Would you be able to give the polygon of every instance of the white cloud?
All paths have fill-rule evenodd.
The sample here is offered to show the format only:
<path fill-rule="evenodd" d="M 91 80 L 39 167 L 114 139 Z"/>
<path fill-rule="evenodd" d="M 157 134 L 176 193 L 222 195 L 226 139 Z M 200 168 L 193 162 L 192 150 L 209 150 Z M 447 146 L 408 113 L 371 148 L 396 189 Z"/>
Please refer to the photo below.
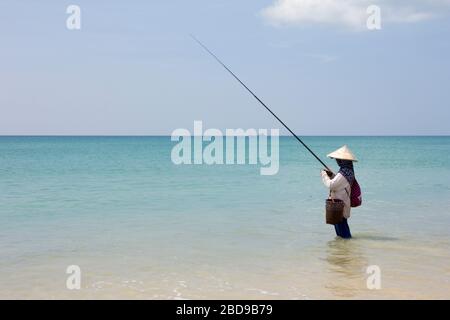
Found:
<path fill-rule="evenodd" d="M 268 22 L 274 25 L 294 25 L 323 24 L 341 26 L 356 29 L 360 29 L 365 28 L 368 15 L 365 10 L 371 5 L 378 5 L 381 9 L 381 13 L 382 23 L 411 23 L 429 19 L 439 14 L 444 10 L 448 10 L 450 6 L 450 0 L 277 0 L 271 5 L 263 9 L 261 13 Z"/>
<path fill-rule="evenodd" d="M 305 56 L 312 58 L 319 61 L 319 62 L 324 63 L 324 64 L 333 62 L 337 60 L 338 58 L 337 56 L 326 54 L 319 54 L 313 53 L 315 54 L 305 54 Z"/>

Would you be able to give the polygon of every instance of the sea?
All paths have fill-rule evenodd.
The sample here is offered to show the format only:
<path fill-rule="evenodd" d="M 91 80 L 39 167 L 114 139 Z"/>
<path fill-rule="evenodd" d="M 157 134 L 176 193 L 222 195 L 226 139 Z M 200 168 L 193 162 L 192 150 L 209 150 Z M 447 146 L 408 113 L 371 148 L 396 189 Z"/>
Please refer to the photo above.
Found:
<path fill-rule="evenodd" d="M 170 153 L 176 143 L 168 136 L 1 136 L 0 141 L 0 298 L 7 299 L 450 299 L 450 136 L 355 137 L 303 137 L 305 143 L 333 169 L 338 170 L 335 161 L 325 155 L 345 144 L 356 154 L 355 172 L 363 193 L 363 205 L 352 210 L 349 222 L 353 238 L 347 241 L 336 237 L 333 226 L 325 224 L 325 200 L 329 194 L 320 177 L 321 164 L 292 137 L 281 137 L 279 145 L 279 172 L 274 175 L 261 175 L 259 164 L 211 165 L 175 165 Z"/>

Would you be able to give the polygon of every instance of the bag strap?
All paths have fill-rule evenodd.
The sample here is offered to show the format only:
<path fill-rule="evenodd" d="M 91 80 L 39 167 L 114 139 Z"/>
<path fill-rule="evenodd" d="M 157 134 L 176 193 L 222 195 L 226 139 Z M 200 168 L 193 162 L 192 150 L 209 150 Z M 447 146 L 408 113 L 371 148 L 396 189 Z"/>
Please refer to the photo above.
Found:
<path fill-rule="evenodd" d="M 356 177 L 355 176 L 352 182 L 353 183 L 349 183 L 350 187 L 350 191 L 353 185 L 356 181 Z M 351 190 L 349 194 L 349 191 L 346 189 L 348 188 L 344 188 L 349 198 L 351 199 Z"/>
<path fill-rule="evenodd" d="M 350 200 L 351 198 L 350 193 L 352 192 L 349 193 L 347 189 L 348 188 L 344 188 Z"/>

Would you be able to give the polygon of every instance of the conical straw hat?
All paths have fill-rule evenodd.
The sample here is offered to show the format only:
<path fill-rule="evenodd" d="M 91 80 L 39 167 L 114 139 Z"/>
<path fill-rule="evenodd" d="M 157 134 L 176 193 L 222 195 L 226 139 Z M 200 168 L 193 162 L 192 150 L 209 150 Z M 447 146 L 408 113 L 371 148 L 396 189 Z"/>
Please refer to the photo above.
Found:
<path fill-rule="evenodd" d="M 348 145 L 344 145 L 344 146 L 329 154 L 327 156 L 331 158 L 336 159 L 348 160 L 357 162 L 358 161 L 354 155 L 351 151 L 347 146 Z"/>

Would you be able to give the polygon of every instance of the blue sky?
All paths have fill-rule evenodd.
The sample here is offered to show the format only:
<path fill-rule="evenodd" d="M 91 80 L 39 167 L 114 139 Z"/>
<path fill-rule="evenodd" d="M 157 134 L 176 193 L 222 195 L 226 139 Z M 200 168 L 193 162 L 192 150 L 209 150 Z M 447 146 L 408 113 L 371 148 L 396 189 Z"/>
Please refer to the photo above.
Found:
<path fill-rule="evenodd" d="M 0 3 L 0 112 L 0 135 L 58 134 L 67 135 L 138 135 L 169 134 L 176 128 L 192 129 L 194 120 L 202 120 L 205 128 L 280 128 L 279 124 L 188 36 L 193 33 L 214 51 L 299 135 L 333 135 L 450 134 L 450 18 L 450 0 L 395 1 L 330 1 L 318 0 L 318 7 L 309 7 L 306 0 L 148 1 L 91 1 L 83 0 L 61 1 L 21 1 L 5 0 Z M 369 31 L 358 25 L 362 6 L 371 3 L 380 4 L 382 29 L 378 31 Z M 66 9 L 71 3 L 81 6 L 81 30 L 69 31 L 66 27 Z"/>

